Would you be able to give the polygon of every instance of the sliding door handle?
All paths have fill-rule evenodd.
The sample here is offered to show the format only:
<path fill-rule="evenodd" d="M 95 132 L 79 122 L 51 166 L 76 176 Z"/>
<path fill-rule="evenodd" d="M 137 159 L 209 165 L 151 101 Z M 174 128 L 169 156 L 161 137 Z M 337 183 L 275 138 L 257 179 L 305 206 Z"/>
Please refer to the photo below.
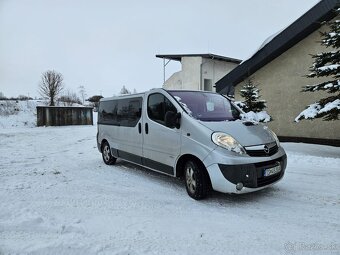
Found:
<path fill-rule="evenodd" d="M 145 132 L 147 135 L 149 131 L 148 124 L 149 123 L 145 123 Z"/>
<path fill-rule="evenodd" d="M 138 127 L 139 134 L 141 134 L 142 129 L 141 122 L 140 124 L 139 122 Z"/>

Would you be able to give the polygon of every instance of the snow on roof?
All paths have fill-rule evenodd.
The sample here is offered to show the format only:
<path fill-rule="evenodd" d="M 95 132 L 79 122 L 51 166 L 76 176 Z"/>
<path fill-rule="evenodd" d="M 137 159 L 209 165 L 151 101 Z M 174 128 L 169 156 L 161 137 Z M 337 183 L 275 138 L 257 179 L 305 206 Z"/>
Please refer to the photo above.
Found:
<path fill-rule="evenodd" d="M 286 28 L 272 35 L 266 39 L 255 53 L 218 81 L 216 83 L 216 91 L 219 93 L 229 92 L 231 86 L 235 86 L 254 73 L 265 65 L 302 40 L 310 34 L 320 28 L 322 22 L 330 20 L 336 16 L 335 10 L 333 9 L 339 5 L 339 0 L 322 0 Z"/>
<path fill-rule="evenodd" d="M 278 35 L 283 31 L 287 28 L 286 27 L 282 29 L 275 33 L 271 35 L 263 41 L 261 45 L 248 57 L 243 60 L 240 64 L 244 63 L 246 61 L 251 58 L 258 52 L 263 48 L 270 42 Z"/>
<path fill-rule="evenodd" d="M 161 58 L 178 61 L 181 61 L 182 57 L 198 57 L 214 59 L 222 61 L 235 63 L 237 64 L 241 63 L 242 60 L 237 59 L 223 56 L 209 53 L 205 54 L 164 54 L 166 55 L 158 54 L 156 56 L 157 58 Z"/>

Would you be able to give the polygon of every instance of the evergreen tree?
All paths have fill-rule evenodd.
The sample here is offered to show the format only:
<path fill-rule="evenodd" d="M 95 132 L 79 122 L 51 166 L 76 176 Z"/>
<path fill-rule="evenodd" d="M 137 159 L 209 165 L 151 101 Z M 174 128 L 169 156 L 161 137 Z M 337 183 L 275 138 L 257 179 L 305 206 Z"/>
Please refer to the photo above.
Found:
<path fill-rule="evenodd" d="M 311 73 L 306 76 L 310 78 L 329 77 L 330 80 L 313 85 L 308 85 L 302 88 L 302 92 L 308 92 L 325 91 L 333 95 L 321 99 L 317 102 L 308 106 L 305 110 L 300 113 L 295 120 L 297 122 L 302 119 L 307 119 L 322 118 L 327 121 L 339 119 L 340 109 L 340 81 L 339 79 L 340 75 L 339 70 L 340 72 L 340 21 L 338 20 L 327 22 L 330 29 L 328 32 L 320 32 L 322 40 L 321 41 L 321 45 L 325 46 L 328 51 L 313 55 L 314 62 L 310 69 Z M 335 13 L 340 14 L 339 8 Z"/>
<path fill-rule="evenodd" d="M 245 100 L 238 104 L 239 107 L 246 112 L 250 112 L 251 111 L 256 112 L 254 113 L 263 111 L 266 107 L 266 101 L 264 100 L 259 100 L 260 96 L 259 94 L 259 90 L 254 83 L 252 78 L 249 78 L 245 83 L 240 91 L 240 96 Z"/>

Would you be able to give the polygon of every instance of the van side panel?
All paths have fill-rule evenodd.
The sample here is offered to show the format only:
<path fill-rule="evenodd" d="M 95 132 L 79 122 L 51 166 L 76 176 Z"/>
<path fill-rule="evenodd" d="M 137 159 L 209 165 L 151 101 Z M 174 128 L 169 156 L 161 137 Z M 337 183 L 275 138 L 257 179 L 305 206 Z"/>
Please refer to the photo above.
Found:
<path fill-rule="evenodd" d="M 98 141 L 100 142 L 104 139 L 108 141 L 113 155 L 142 165 L 142 152 L 143 136 L 139 128 L 140 123 L 142 123 L 142 112 L 143 96 L 141 95 L 122 98 L 118 98 L 101 101 L 99 106 L 98 127 Z"/>
<path fill-rule="evenodd" d="M 217 146 L 211 142 L 211 130 L 200 124 L 197 120 L 190 117 L 187 113 L 183 112 L 181 119 L 181 131 L 182 135 L 181 142 L 181 153 L 176 161 L 176 165 L 180 156 L 183 155 L 192 155 L 198 158 L 203 162 L 205 158 L 209 155 L 210 152 L 214 150 Z"/>
<path fill-rule="evenodd" d="M 163 91 L 158 91 L 156 92 L 152 91 L 145 94 L 143 117 L 143 134 L 144 138 L 143 151 L 143 155 L 145 159 L 146 166 L 156 169 L 167 174 L 174 175 L 174 167 L 176 159 L 181 152 L 181 130 L 176 128 L 170 128 L 165 125 L 164 119 L 165 112 L 169 109 L 173 112 L 182 110 L 173 99 L 168 94 Z"/>
<path fill-rule="evenodd" d="M 112 134 L 113 144 L 110 149 L 114 148 L 118 150 L 118 157 L 134 162 L 140 164 L 142 164 L 141 157 L 142 159 L 142 146 L 143 138 L 142 134 L 139 134 L 138 129 L 138 125 L 134 126 L 136 127 L 120 127 L 114 128 Z"/>

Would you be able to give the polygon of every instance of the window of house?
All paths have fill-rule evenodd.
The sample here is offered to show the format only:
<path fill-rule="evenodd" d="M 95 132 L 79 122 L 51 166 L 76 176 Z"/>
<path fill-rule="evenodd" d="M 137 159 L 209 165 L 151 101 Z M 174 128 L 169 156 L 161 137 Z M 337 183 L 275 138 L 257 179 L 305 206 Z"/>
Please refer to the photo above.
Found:
<path fill-rule="evenodd" d="M 212 80 L 210 79 L 204 79 L 204 91 L 212 91 Z"/>

